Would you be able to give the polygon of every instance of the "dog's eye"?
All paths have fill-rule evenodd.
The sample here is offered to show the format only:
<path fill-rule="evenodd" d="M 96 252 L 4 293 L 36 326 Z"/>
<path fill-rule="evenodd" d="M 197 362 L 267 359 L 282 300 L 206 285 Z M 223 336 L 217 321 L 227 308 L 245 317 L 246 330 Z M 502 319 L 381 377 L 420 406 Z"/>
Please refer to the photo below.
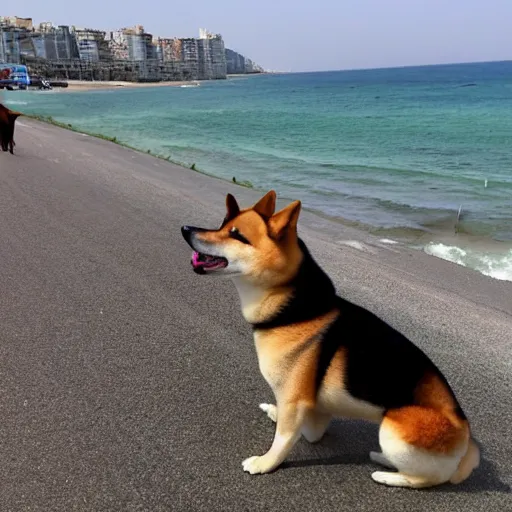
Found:
<path fill-rule="evenodd" d="M 232 227 L 230 231 L 230 237 L 239 241 L 242 243 L 251 245 L 250 244 L 250 242 L 240 233 L 236 227 Z"/>

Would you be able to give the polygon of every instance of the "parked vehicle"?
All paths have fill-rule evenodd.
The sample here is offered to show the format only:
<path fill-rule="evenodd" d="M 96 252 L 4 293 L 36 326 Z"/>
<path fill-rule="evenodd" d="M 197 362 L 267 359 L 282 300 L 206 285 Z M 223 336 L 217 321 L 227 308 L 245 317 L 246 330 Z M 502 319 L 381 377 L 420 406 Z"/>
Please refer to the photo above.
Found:
<path fill-rule="evenodd" d="M 31 83 L 31 82 L 27 67 L 25 65 L 4 63 L 0 63 L 0 89 L 15 90 L 13 89 L 25 90 Z"/>

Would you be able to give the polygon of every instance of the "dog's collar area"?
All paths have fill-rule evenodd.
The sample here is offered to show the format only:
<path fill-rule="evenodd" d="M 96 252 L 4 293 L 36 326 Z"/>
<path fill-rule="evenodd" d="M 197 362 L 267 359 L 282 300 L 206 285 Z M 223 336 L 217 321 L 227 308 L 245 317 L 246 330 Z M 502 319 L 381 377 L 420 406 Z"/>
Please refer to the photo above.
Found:
<path fill-rule="evenodd" d="M 331 301 L 325 301 L 320 307 L 313 307 L 305 301 L 306 297 L 302 298 L 294 297 L 274 316 L 267 321 L 252 323 L 252 327 L 254 331 L 263 330 L 267 330 L 313 320 L 330 312 L 336 307 L 336 297 L 334 294 Z"/>
<path fill-rule="evenodd" d="M 312 257 L 303 242 L 299 238 L 299 245 L 303 253 L 303 260 L 296 275 L 288 285 L 293 291 L 290 300 L 272 317 L 262 322 L 251 323 L 253 330 L 267 330 L 312 320 L 330 312 L 336 307 L 338 301 L 333 283 Z"/>

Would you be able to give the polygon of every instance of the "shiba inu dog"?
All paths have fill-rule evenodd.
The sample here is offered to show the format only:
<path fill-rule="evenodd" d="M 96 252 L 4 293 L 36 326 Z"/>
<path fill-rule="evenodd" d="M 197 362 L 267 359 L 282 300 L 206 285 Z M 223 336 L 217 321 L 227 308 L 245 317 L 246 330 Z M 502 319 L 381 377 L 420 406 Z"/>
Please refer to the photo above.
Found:
<path fill-rule="evenodd" d="M 242 462 L 244 471 L 254 474 L 271 472 L 283 462 L 301 435 L 310 443 L 321 439 L 333 417 L 348 417 L 380 422 L 379 437 L 381 452 L 370 452 L 371 460 L 394 471 L 378 471 L 371 474 L 374 481 L 391 486 L 422 488 L 449 482 L 458 483 L 466 479 L 479 464 L 479 449 L 471 436 L 468 421 L 446 379 L 432 361 L 409 340 L 374 314 L 338 296 L 330 279 L 318 265 L 297 233 L 297 223 L 302 204 L 297 200 L 275 214 L 275 191 L 270 191 L 251 208 L 241 210 L 233 195 L 226 196 L 227 214 L 219 230 L 182 226 L 182 234 L 193 250 L 192 265 L 195 273 L 231 277 L 239 293 L 243 315 L 252 326 L 260 370 L 275 395 L 277 405 L 261 403 L 260 407 L 276 424 L 275 436 L 269 451 L 261 456 L 251 457 Z"/>

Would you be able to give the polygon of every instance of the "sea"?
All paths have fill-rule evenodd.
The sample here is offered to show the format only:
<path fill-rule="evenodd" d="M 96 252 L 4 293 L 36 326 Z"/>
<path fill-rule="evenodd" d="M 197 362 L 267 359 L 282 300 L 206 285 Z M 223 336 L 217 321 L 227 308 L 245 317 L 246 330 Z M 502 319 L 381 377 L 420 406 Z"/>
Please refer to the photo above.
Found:
<path fill-rule="evenodd" d="M 512 281 L 512 61 L 383 69 L 233 77 L 222 81 L 201 82 L 199 86 L 139 88 L 77 92 L 4 92 L 4 102 L 23 112 L 50 117 L 82 131 L 116 137 L 117 141 L 222 178 L 265 190 L 273 187 L 282 198 L 301 199 L 305 207 L 342 224 L 347 224 L 372 233 L 382 239 L 404 243 L 428 253 L 477 270 L 493 278 Z"/>

